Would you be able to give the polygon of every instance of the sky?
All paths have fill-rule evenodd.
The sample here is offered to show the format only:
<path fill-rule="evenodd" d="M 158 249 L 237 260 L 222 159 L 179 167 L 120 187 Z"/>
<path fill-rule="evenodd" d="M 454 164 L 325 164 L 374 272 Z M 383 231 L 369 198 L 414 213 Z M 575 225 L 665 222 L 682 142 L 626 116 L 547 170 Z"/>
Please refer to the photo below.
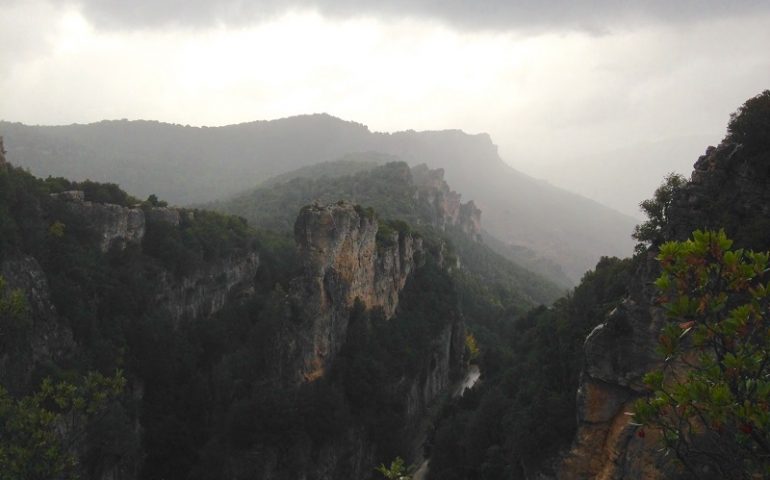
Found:
<path fill-rule="evenodd" d="M 321 112 L 366 124 L 374 131 L 461 129 L 470 133 L 489 132 L 505 160 L 517 169 L 593 198 L 629 214 L 640 216 L 636 204 L 650 195 L 667 171 L 687 172 L 706 146 L 721 140 L 730 114 L 750 97 L 770 87 L 770 1 L 666 0 L 662 1 L 574 0 L 531 1 L 501 0 L 304 0 L 224 1 L 186 0 L 0 0 L 0 119 L 31 124 L 87 123 L 104 119 L 150 119 L 182 124 L 211 126 Z"/>

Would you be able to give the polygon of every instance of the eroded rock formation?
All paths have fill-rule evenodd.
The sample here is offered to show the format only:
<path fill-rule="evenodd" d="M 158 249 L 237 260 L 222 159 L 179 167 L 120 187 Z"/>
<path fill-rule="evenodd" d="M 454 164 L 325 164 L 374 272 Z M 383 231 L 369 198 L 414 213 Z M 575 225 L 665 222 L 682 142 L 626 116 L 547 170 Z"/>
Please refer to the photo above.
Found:
<path fill-rule="evenodd" d="M 72 190 L 53 195 L 66 202 L 70 211 L 84 219 L 97 236 L 100 249 L 105 252 L 113 248 L 123 249 L 127 244 L 140 244 L 145 232 L 145 214 L 141 208 L 131 208 L 118 205 L 86 201 L 83 191 Z"/>
<path fill-rule="evenodd" d="M 641 378 L 661 360 L 655 352 L 660 330 L 665 320 L 663 313 L 656 305 L 653 282 L 659 273 L 653 247 L 635 275 L 636 279 L 622 305 L 589 335 L 585 343 L 585 363 L 578 395 L 578 431 L 572 447 L 557 471 L 559 479 L 650 479 L 675 477 L 674 467 L 661 456 L 659 440 L 653 435 L 637 436 L 635 427 L 630 424 L 631 403 L 645 393 Z M 685 240 L 697 229 L 725 229 L 737 246 L 766 251 L 770 246 L 770 172 L 766 152 L 745 152 L 742 145 L 725 141 L 717 147 L 709 147 L 695 164 L 690 182 L 677 191 L 668 209 L 668 222 L 661 231 L 666 240 Z"/>
<path fill-rule="evenodd" d="M 0 378 L 5 386 L 13 393 L 24 388 L 30 380 L 30 375 L 35 366 L 46 363 L 55 364 L 72 352 L 75 346 L 71 330 L 59 320 L 57 312 L 51 300 L 50 291 L 46 275 L 35 258 L 24 255 L 9 257 L 0 263 L 0 277 L 5 283 L 5 291 L 0 294 L 9 295 L 13 292 L 20 292 L 24 297 L 26 308 L 13 332 L 3 326 L 3 343 L 9 342 L 0 349 Z"/>
<path fill-rule="evenodd" d="M 300 346 L 301 365 L 300 374 L 303 380 L 311 380 L 322 376 L 327 365 L 331 362 L 346 338 L 349 316 L 357 298 L 367 310 L 380 308 L 388 319 L 394 314 L 398 303 L 398 295 L 415 266 L 422 248 L 421 240 L 403 232 L 394 232 L 385 238 L 377 238 L 378 224 L 375 218 L 360 208 L 345 201 L 325 206 L 312 205 L 302 209 L 295 225 L 295 236 L 303 268 L 302 274 L 293 281 L 290 296 L 301 308 L 300 315 L 304 324 Z"/>
<path fill-rule="evenodd" d="M 445 171 L 440 168 L 431 170 L 424 163 L 411 169 L 413 182 L 417 188 L 417 200 L 424 202 L 433 210 L 434 226 L 443 229 L 449 226 L 456 226 L 469 235 L 478 240 L 481 233 L 481 212 L 472 200 L 465 204 L 461 203 L 461 195 L 451 189 L 444 179 Z"/>
<path fill-rule="evenodd" d="M 163 272 L 158 280 L 160 286 L 156 300 L 159 307 L 168 311 L 175 323 L 185 319 L 193 319 L 208 316 L 222 309 L 230 298 L 239 297 L 246 297 L 253 293 L 253 280 L 259 266 L 259 255 L 255 252 L 249 251 L 238 255 L 233 255 L 208 264 L 188 275 L 179 277 L 169 272 Z"/>

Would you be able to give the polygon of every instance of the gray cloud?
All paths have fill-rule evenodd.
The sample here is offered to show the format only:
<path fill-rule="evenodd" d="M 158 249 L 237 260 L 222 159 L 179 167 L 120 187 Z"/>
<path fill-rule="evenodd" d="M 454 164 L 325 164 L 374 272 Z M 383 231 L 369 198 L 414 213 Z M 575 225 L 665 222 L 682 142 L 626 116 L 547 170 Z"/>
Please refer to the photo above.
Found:
<path fill-rule="evenodd" d="M 220 23 L 234 25 L 266 19 L 292 9 L 313 8 L 326 15 L 345 18 L 365 15 L 390 18 L 425 18 L 438 20 L 459 28 L 496 30 L 561 28 L 600 33 L 613 28 L 650 22 L 659 23 L 691 22 L 729 16 L 753 14 L 770 11 L 770 3 L 765 0 L 649 0 L 645 1 L 609 0 L 393 0 L 219 0 L 79 0 L 74 3 L 81 5 L 85 14 L 100 28 L 142 29 L 174 25 L 193 27 L 204 27 Z M 53 0 L 60 4 L 72 4 L 74 0 Z"/>

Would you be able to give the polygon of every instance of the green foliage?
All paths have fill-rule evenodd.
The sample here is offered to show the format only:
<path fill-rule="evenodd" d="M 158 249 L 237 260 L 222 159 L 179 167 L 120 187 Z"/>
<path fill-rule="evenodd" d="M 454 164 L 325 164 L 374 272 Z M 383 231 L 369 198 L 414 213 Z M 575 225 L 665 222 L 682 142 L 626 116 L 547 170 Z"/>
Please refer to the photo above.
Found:
<path fill-rule="evenodd" d="M 648 220 L 636 226 L 632 235 L 638 241 L 657 245 L 663 240 L 662 233 L 662 229 L 667 225 L 669 220 L 668 211 L 676 191 L 686 183 L 686 179 L 682 176 L 672 172 L 667 175 L 662 183 L 656 190 L 652 199 L 645 200 L 640 203 L 640 207 L 643 212 L 648 218 Z"/>
<path fill-rule="evenodd" d="M 626 293 L 635 265 L 631 259 L 602 258 L 594 271 L 586 273 L 580 285 L 551 307 L 540 306 L 518 319 L 509 311 L 480 323 L 468 323 L 481 348 L 479 360 L 484 377 L 479 385 L 446 408 L 433 437 L 429 479 L 524 479 L 562 448 L 567 446 L 576 429 L 575 393 L 583 363 L 583 343 L 587 335 L 620 301 Z"/>
<path fill-rule="evenodd" d="M 83 182 L 75 182 L 72 189 L 84 191 L 86 200 L 98 203 L 106 203 L 115 204 L 123 206 L 131 206 L 140 203 L 137 199 L 129 195 L 121 189 L 118 185 L 111 183 L 100 183 L 87 180 Z"/>
<path fill-rule="evenodd" d="M 495 310 L 513 305 L 521 313 L 538 304 L 551 302 L 563 294 L 564 290 L 532 272 L 513 263 L 457 229 L 449 228 L 445 233 L 431 226 L 435 219 L 435 206 L 419 199 L 409 166 L 403 162 L 391 162 L 378 167 L 346 176 L 309 178 L 297 177 L 282 183 L 269 184 L 224 202 L 210 205 L 218 210 L 246 218 L 250 224 L 258 228 L 272 229 L 281 232 L 292 232 L 297 213 L 303 206 L 317 201 L 323 204 L 336 202 L 341 199 L 353 202 L 359 215 L 374 220 L 376 210 L 379 227 L 377 235 L 378 245 L 382 248 L 393 246 L 396 240 L 395 232 L 420 235 L 437 245 L 450 244 L 450 250 L 444 253 L 449 264 L 461 259 L 462 268 L 456 279 L 467 293 L 462 299 L 468 299 L 465 309 L 475 304 L 492 305 Z M 477 295 L 485 300 L 474 300 Z M 481 310 L 482 305 L 472 306 Z M 476 313 L 468 311 L 471 317 Z"/>
<path fill-rule="evenodd" d="M 465 347 L 469 361 L 474 362 L 478 360 L 480 354 L 480 350 L 477 341 L 475 337 L 471 332 L 467 332 L 465 339 Z"/>
<path fill-rule="evenodd" d="M 149 195 L 147 199 L 143 204 L 145 204 L 152 207 L 167 207 L 168 203 L 164 201 L 159 200 L 157 196 L 158 195 L 152 194 L 150 195 Z"/>
<path fill-rule="evenodd" d="M 26 299 L 22 291 L 17 289 L 8 292 L 5 279 L 0 275 L 0 351 L 7 352 L 12 350 L 24 341 L 27 333 L 31 326 L 30 320 L 27 314 L 27 304 Z"/>
<path fill-rule="evenodd" d="M 220 259 L 251 248 L 255 245 L 255 233 L 242 218 L 203 210 L 180 210 L 180 223 L 177 227 L 162 220 L 148 220 L 143 241 L 144 252 L 160 261 L 168 269 L 180 275 L 188 274 L 202 267 L 204 263 Z"/>
<path fill-rule="evenodd" d="M 297 389 L 279 383 L 275 360 L 287 356 L 286 342 L 300 321 L 286 292 L 299 267 L 291 234 L 250 229 L 240 218 L 196 210 L 182 210 L 178 227 L 149 216 L 143 244 L 102 254 L 86 221 L 71 212 L 63 201 L 48 195 L 77 187 L 62 179 L 39 180 L 16 168 L 0 173 L 0 256 L 33 255 L 45 271 L 55 309 L 77 342 L 76 352 L 55 365 L 34 365 L 34 378 L 67 378 L 70 385 L 86 372 L 124 369 L 130 385 L 142 385 L 142 398 L 127 397 L 111 402 L 89 423 L 78 452 L 79 470 L 94 477 L 118 464 L 138 471 L 139 478 L 217 478 L 232 459 L 265 446 L 280 451 L 281 461 L 298 476 L 307 465 L 288 457 L 300 447 L 311 456 L 324 444 L 364 427 L 377 450 L 377 462 L 411 453 L 403 427 L 406 423 L 405 391 L 398 390 L 420 373 L 413 367 L 428 364 L 437 333 L 456 323 L 463 310 L 478 342 L 479 361 L 499 378 L 513 357 L 506 343 L 519 334 L 509 327 L 516 316 L 534 304 L 556 297 L 555 289 L 458 232 L 442 232 L 426 226 L 412 194 L 405 165 L 394 164 L 370 178 L 362 175 L 338 184 L 380 200 L 392 215 L 377 221 L 392 238 L 409 234 L 421 238 L 425 250 L 399 299 L 398 314 L 386 322 L 380 312 L 357 309 L 350 320 L 349 337 L 327 377 Z M 159 292 L 154 280 L 168 270 L 182 276 L 210 262 L 256 246 L 261 257 L 252 299 L 229 303 L 218 315 L 186 322 L 173 322 L 167 312 L 154 308 Z M 483 439 L 508 397 L 490 397 L 474 434 Z M 112 187 L 91 187 L 91 198 L 126 203 Z M 486 472 L 496 471 L 501 462 L 500 445 L 484 460 Z M 359 207 L 360 215 L 377 219 L 371 207 Z M 20 339 L 30 333 L 22 321 L 17 332 Z M 151 197 L 142 208 L 153 208 L 157 200 Z M 135 427 L 141 425 L 141 444 Z M 393 218 L 412 219 L 411 224 Z"/>
<path fill-rule="evenodd" d="M 558 287 L 549 281 L 515 264 L 493 251 L 485 245 L 470 238 L 458 229 L 449 228 L 445 235 L 449 239 L 450 250 L 444 253 L 446 261 L 450 265 L 459 258 L 460 268 L 452 271 L 457 284 L 462 308 L 465 314 L 474 321 L 484 323 L 484 319 L 498 317 L 503 312 L 522 314 L 534 307 L 543 304 L 549 304 L 565 293 L 564 289 Z"/>
<path fill-rule="evenodd" d="M 408 476 L 404 460 L 400 457 L 396 457 L 391 463 L 389 467 L 387 467 L 383 464 L 379 465 L 376 470 L 378 472 L 385 478 L 389 480 L 409 480 L 411 476 Z"/>
<path fill-rule="evenodd" d="M 349 175 L 334 177 L 296 177 L 286 182 L 267 185 L 238 196 L 227 201 L 210 205 L 214 209 L 246 218 L 250 224 L 256 227 L 280 231 L 291 231 L 298 212 L 302 206 L 316 202 L 327 204 L 343 200 L 367 207 L 358 207 L 358 213 L 373 219 L 375 210 L 382 219 L 400 219 L 417 225 L 424 220 L 416 214 L 415 197 L 416 188 L 412 185 L 410 170 L 405 162 L 392 162 L 382 166 Z"/>
<path fill-rule="evenodd" d="M 733 242 L 721 231 L 696 231 L 689 241 L 663 243 L 658 256 L 663 272 L 655 283 L 660 292 L 660 301 L 670 320 L 661 333 L 659 351 L 664 360 L 664 366 L 645 375 L 645 382 L 651 391 L 650 395 L 635 404 L 636 421 L 648 428 L 659 430 L 666 448 L 696 477 L 703 476 L 706 467 L 723 478 L 757 478 L 770 476 L 770 324 L 770 272 L 767 254 L 732 248 Z"/>
<path fill-rule="evenodd" d="M 745 150 L 751 154 L 763 151 L 770 150 L 770 90 L 766 90 L 746 101 L 735 113 L 731 114 L 728 130 L 727 140 L 741 144 Z"/>
<path fill-rule="evenodd" d="M 116 184 L 112 183 L 101 183 L 88 180 L 77 182 L 72 181 L 59 177 L 53 177 L 49 176 L 44 181 L 45 186 L 50 193 L 59 193 L 72 190 L 79 190 L 84 192 L 85 200 L 97 203 L 106 203 L 124 206 L 132 206 L 140 203 L 137 199 L 129 195 Z"/>
<path fill-rule="evenodd" d="M 112 377 L 105 377 L 97 373 L 90 373 L 77 384 L 65 382 L 55 382 L 50 379 L 45 379 L 36 393 L 14 400 L 0 384 L 0 480 L 35 479 L 46 480 L 54 478 L 61 479 L 77 479 L 77 463 L 75 448 L 81 439 L 86 421 L 103 411 L 108 403 L 121 394 L 126 383 L 120 371 Z"/>

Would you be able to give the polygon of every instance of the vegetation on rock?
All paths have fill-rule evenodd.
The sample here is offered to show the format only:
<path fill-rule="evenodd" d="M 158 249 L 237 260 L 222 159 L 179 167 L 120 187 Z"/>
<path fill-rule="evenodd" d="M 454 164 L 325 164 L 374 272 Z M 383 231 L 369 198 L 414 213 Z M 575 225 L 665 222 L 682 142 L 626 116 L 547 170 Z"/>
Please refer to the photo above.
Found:
<path fill-rule="evenodd" d="M 657 257 L 663 270 L 656 282 L 662 303 L 670 320 L 661 333 L 659 350 L 664 360 L 663 367 L 647 374 L 644 381 L 652 391 L 650 396 L 637 402 L 634 417 L 645 428 L 659 430 L 665 446 L 695 478 L 763 478 L 770 475 L 770 283 L 769 254 L 731 248 L 732 244 L 723 231 L 695 231 L 691 240 L 663 244 Z"/>
<path fill-rule="evenodd" d="M 648 244 L 657 245 L 663 241 L 663 229 L 668 224 L 669 218 L 669 211 L 675 192 L 686 183 L 686 179 L 681 175 L 674 173 L 669 173 L 665 178 L 662 184 L 655 190 L 653 198 L 645 200 L 640 203 L 640 208 L 647 217 L 646 221 L 636 226 L 632 235 L 637 241 Z M 642 244 L 641 248 L 636 248 L 639 252 L 645 248 Z"/>
<path fill-rule="evenodd" d="M 481 351 L 479 360 L 483 377 L 482 383 L 445 408 L 432 439 L 429 479 L 525 479 L 539 469 L 562 448 L 567 447 L 576 428 L 575 394 L 583 363 L 583 343 L 586 336 L 623 297 L 634 268 L 634 261 L 627 259 L 603 258 L 593 271 L 587 273 L 578 287 L 551 307 L 538 307 L 520 318 L 510 310 L 486 323 L 469 325 L 479 342 Z"/>

